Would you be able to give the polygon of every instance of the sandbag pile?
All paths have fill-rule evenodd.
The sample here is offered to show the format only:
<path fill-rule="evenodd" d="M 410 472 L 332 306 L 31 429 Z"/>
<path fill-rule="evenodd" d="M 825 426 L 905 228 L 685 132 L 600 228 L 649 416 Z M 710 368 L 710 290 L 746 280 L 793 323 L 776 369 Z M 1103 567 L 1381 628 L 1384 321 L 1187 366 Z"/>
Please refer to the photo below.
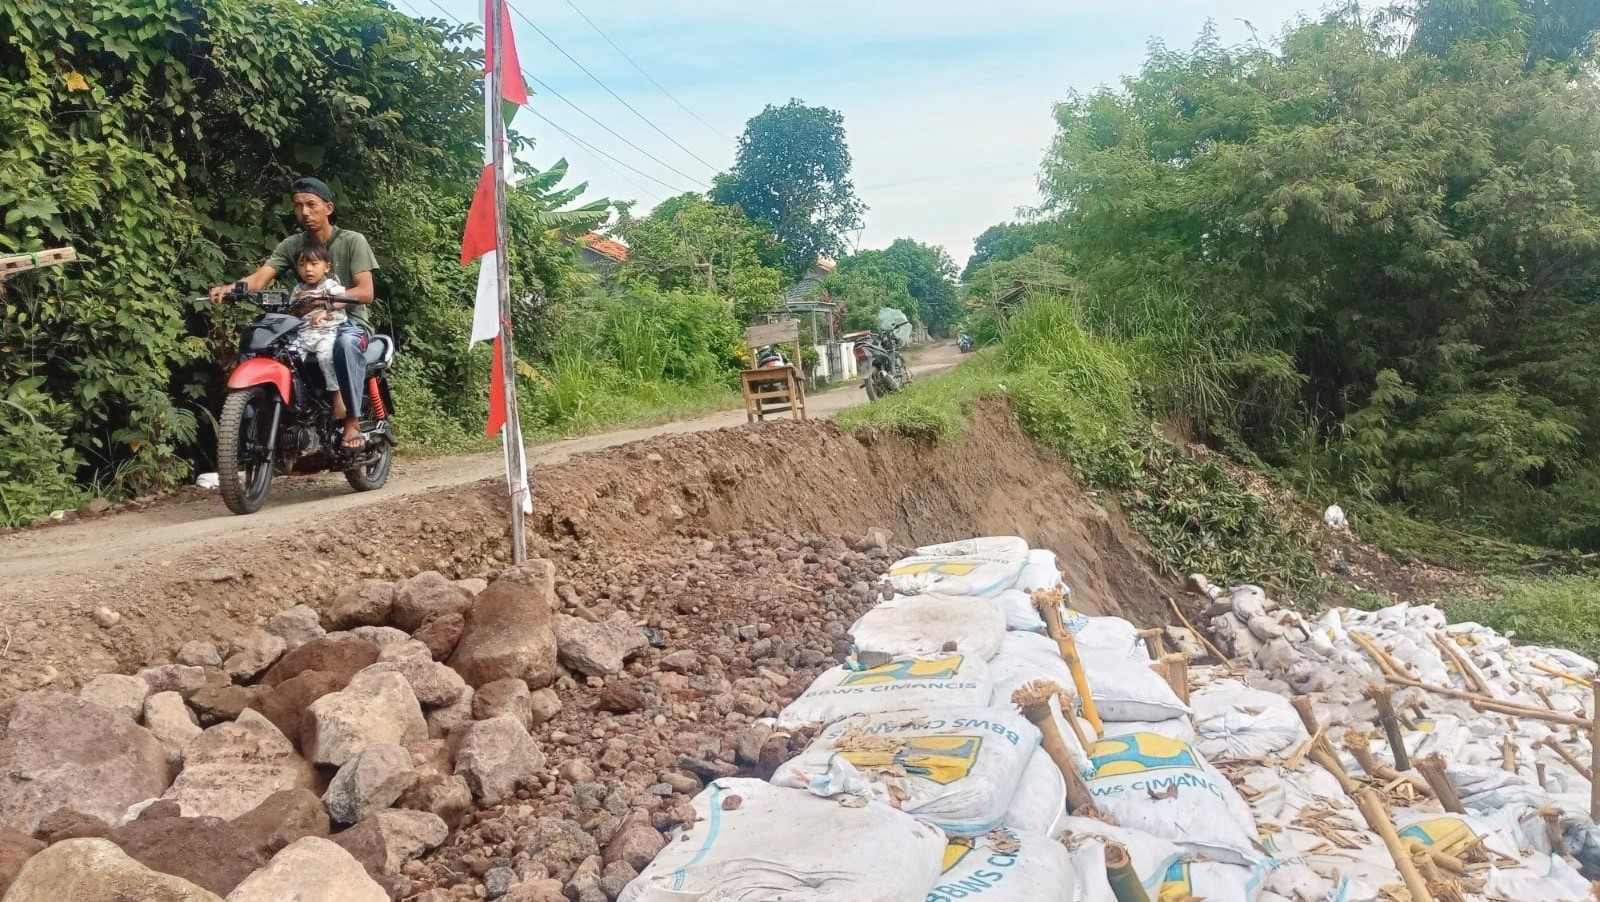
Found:
<path fill-rule="evenodd" d="M 1565 651 L 1518 646 L 1478 624 L 1450 624 L 1430 606 L 1400 605 L 1373 612 L 1333 610 L 1313 620 L 1279 607 L 1257 586 L 1220 591 L 1198 581 L 1212 604 L 1203 621 L 1228 663 L 1167 670 L 1133 623 L 1076 612 L 1054 556 L 1015 537 L 989 537 L 920 548 L 890 569 L 891 595 L 852 626 L 853 654 L 818 678 L 775 719 L 777 729 L 815 729 L 814 739 L 767 780 L 716 780 L 694 801 L 700 820 L 684 830 L 623 894 L 629 902 L 685 899 L 1056 900 L 1119 902 L 1137 890 L 1152 900 L 1390 902 L 1407 899 L 1584 900 L 1592 897 L 1588 877 L 1600 877 L 1600 832 L 1589 814 L 1589 728 L 1600 665 Z M 1062 690 L 1020 714 L 1012 695 L 1036 692 L 1040 680 Z M 1090 705 L 1074 690 L 1086 681 Z"/>

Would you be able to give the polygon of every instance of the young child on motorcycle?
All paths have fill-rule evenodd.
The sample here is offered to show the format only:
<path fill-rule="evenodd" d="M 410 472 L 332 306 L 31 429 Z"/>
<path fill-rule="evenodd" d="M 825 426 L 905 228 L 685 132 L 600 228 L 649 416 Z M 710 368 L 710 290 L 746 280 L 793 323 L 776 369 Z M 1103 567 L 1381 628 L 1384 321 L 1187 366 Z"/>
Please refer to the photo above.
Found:
<path fill-rule="evenodd" d="M 342 295 L 345 289 L 331 273 L 331 260 L 328 250 L 321 244 L 307 243 L 296 256 L 295 267 L 301 282 L 291 291 L 290 300 L 295 310 L 302 311 L 301 342 L 307 354 L 314 355 L 324 376 L 326 389 L 331 392 L 338 407 L 339 389 L 333 362 L 334 345 L 339 325 L 347 321 L 347 316 L 342 310 L 330 307 L 325 299 Z"/>

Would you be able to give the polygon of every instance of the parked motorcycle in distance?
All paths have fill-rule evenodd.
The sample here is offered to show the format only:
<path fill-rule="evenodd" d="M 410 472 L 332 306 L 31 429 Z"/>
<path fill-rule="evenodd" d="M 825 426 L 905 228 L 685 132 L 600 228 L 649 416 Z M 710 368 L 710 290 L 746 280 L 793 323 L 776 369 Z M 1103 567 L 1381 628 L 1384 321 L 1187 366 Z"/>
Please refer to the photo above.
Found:
<path fill-rule="evenodd" d="M 901 353 L 899 343 L 893 331 L 879 331 L 856 339 L 854 355 L 863 379 L 861 387 L 865 389 L 869 400 L 874 400 L 899 391 L 911 382 L 911 374 Z"/>
<path fill-rule="evenodd" d="M 972 339 L 968 333 L 962 332 L 958 337 L 957 343 L 959 353 L 965 353 L 970 352 L 973 348 Z"/>

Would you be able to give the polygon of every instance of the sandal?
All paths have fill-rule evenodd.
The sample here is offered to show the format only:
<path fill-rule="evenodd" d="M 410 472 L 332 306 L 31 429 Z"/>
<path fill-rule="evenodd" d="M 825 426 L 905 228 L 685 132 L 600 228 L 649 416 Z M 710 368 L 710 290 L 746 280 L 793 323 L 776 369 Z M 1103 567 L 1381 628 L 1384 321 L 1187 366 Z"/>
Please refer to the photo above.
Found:
<path fill-rule="evenodd" d="M 358 451 L 364 449 L 366 445 L 366 437 L 360 432 L 353 436 L 346 436 L 342 438 L 340 444 L 343 449 L 351 451 Z"/>

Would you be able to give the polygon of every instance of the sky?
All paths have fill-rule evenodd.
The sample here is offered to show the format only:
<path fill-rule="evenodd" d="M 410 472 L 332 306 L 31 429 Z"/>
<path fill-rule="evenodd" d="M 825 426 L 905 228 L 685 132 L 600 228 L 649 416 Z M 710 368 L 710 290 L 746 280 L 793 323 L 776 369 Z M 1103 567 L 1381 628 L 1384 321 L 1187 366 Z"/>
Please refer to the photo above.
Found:
<path fill-rule="evenodd" d="M 863 230 L 850 238 L 859 248 L 879 248 L 902 236 L 943 247 L 963 266 L 979 232 L 1037 202 L 1036 173 L 1054 131 L 1051 107 L 1074 91 L 1087 92 L 1138 71 L 1151 40 L 1187 48 L 1210 18 L 1226 43 L 1271 39 L 1302 10 L 1316 12 L 1316 2 L 1287 0 L 995 0 L 981 6 L 971 0 L 690 0 L 593 3 L 583 0 L 510 0 L 516 43 L 529 83 L 532 110 L 518 113 L 516 129 L 537 139 L 530 161 L 541 169 L 566 157 L 573 182 L 587 181 L 589 198 L 635 199 L 638 213 L 679 192 L 707 190 L 713 173 L 731 168 L 743 124 L 768 105 L 795 98 L 842 112 L 858 196 L 868 206 Z M 480 23 L 482 0 L 393 0 L 401 11 Z"/>

